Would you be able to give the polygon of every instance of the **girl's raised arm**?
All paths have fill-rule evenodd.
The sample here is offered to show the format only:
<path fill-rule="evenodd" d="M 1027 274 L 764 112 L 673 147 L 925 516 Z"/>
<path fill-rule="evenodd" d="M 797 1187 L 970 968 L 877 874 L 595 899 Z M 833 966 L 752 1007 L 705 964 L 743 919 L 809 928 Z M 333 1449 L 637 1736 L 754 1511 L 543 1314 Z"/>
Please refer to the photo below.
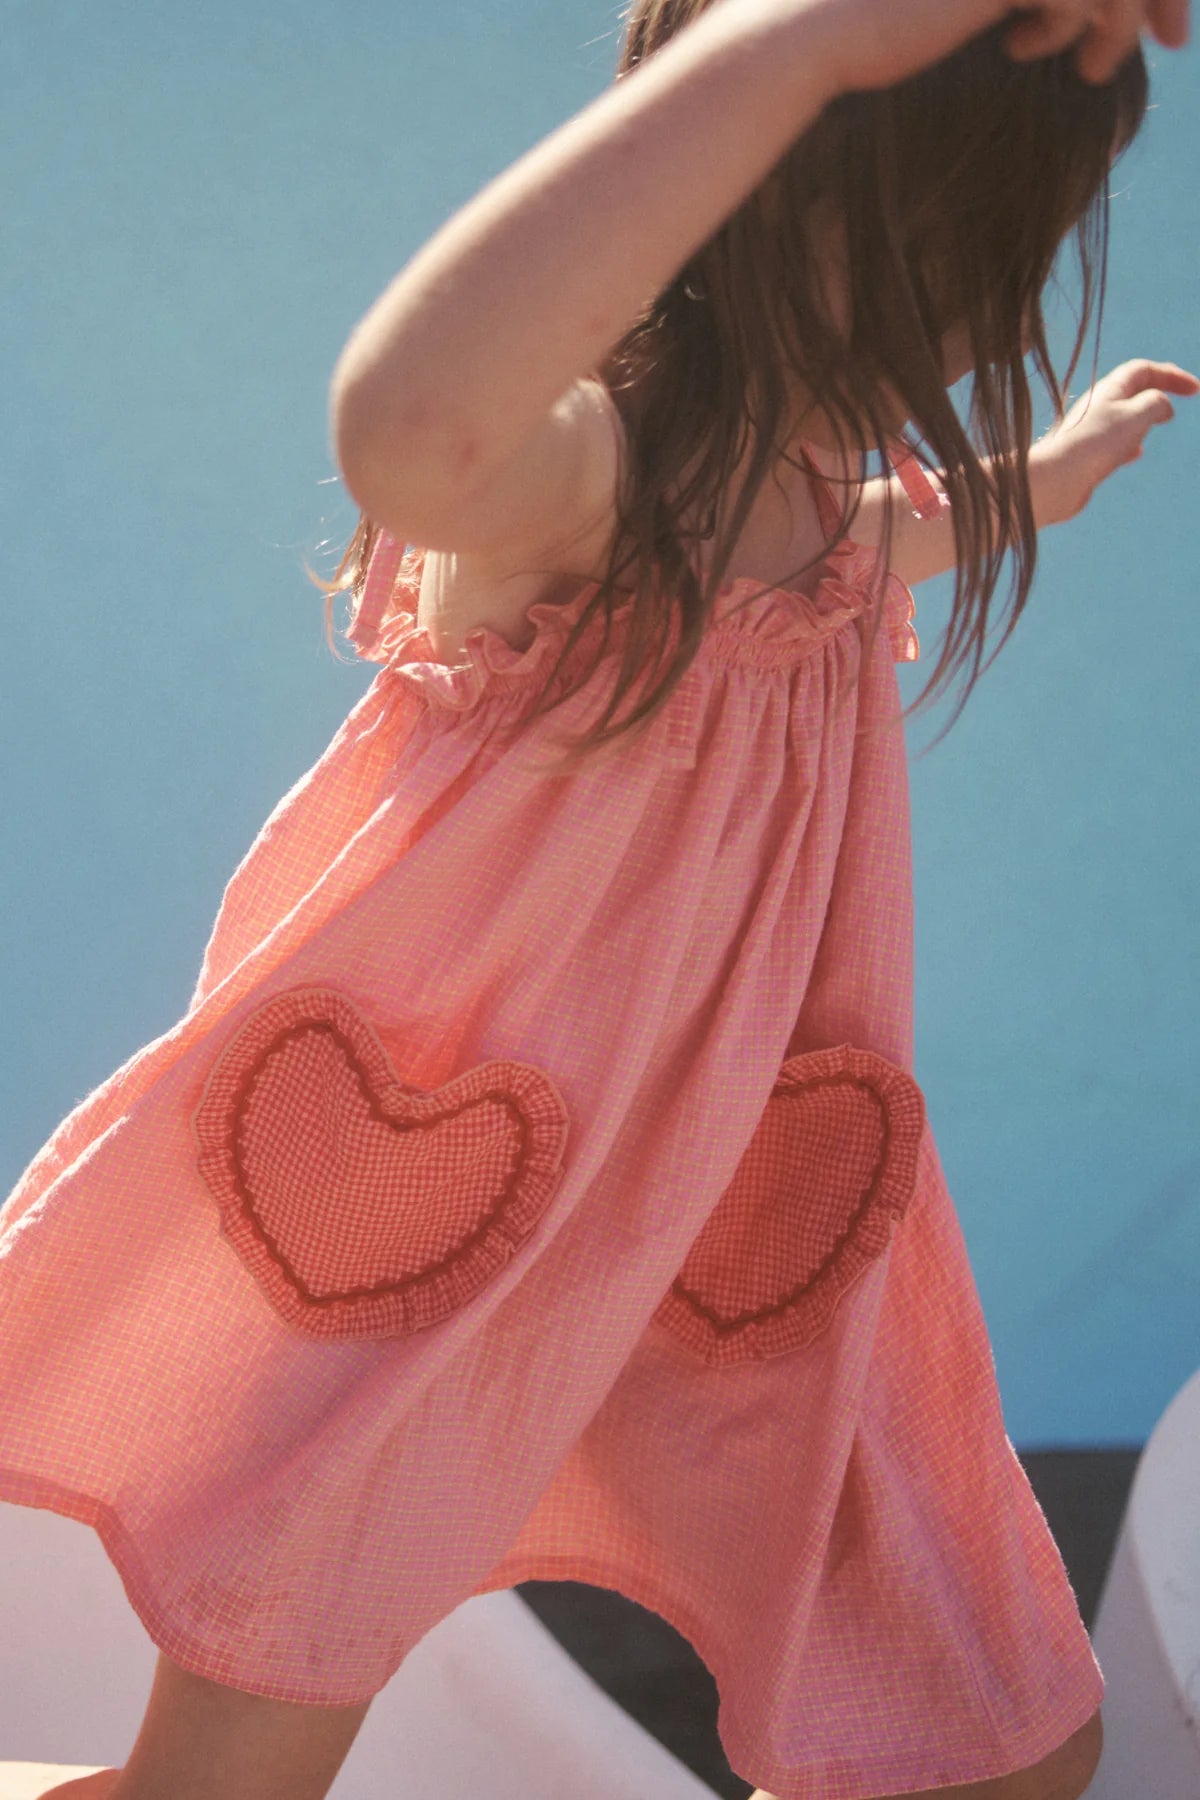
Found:
<path fill-rule="evenodd" d="M 1002 0 L 829 0 L 717 0 L 653 55 L 518 160 L 448 221 L 400 272 L 353 331 L 336 365 L 331 391 L 331 422 L 337 458 L 352 492 L 372 512 L 414 542 L 452 544 L 476 500 L 482 513 L 521 448 L 533 466 L 553 466 L 554 459 L 531 444 L 567 391 L 597 366 L 641 310 L 767 175 L 793 141 L 839 91 L 888 84 L 946 54 L 1011 10 Z M 1088 0 L 1045 0 L 1036 11 L 1058 29 L 1037 48 L 1056 49 L 1088 29 Z M 1126 34 L 1136 41 L 1139 19 L 1130 17 Z M 1161 9 L 1187 0 L 1156 0 Z"/>
<path fill-rule="evenodd" d="M 596 367 L 636 315 L 754 187 L 833 95 L 821 10 L 723 0 L 512 165 L 448 221 L 400 272 L 355 328 L 338 361 L 332 382 L 331 421 L 337 456 L 350 487 L 366 503 L 382 481 L 411 541 L 452 543 L 474 489 L 483 491 L 576 379 Z"/>

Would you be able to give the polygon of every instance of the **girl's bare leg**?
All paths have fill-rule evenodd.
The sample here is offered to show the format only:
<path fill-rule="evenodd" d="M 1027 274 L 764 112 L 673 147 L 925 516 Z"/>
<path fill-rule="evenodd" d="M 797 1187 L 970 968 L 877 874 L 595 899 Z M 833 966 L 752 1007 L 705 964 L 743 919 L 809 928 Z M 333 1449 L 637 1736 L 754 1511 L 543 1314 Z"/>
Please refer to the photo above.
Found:
<path fill-rule="evenodd" d="M 76 1777 L 41 1790 L 40 1800 L 87 1800 L 108 1800 L 113 1787 L 121 1772 L 115 1768 L 106 1768 L 89 1775 Z"/>
<path fill-rule="evenodd" d="M 368 1711 L 370 1702 L 350 1707 L 323 1707 L 276 1701 L 221 1685 L 183 1670 L 160 1652 L 146 1713 L 127 1762 L 120 1771 L 106 1770 L 51 1791 L 60 1800 L 324 1800 Z"/>

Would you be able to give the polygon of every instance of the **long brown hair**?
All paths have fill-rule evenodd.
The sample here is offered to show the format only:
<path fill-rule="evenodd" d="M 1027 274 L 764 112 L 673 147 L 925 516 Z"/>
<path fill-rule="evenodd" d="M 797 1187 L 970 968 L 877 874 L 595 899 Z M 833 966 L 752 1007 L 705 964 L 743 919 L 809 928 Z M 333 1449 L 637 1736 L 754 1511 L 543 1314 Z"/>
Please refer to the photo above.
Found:
<path fill-rule="evenodd" d="M 1097 345 L 1107 274 L 1110 169 L 1139 131 L 1148 105 L 1148 74 L 1140 46 L 1106 85 L 1083 81 L 1071 51 L 1025 63 L 1003 50 L 1004 20 L 937 64 L 888 89 L 840 94 L 794 142 L 766 178 L 634 320 L 597 370 L 626 427 L 616 526 L 604 579 L 579 616 L 526 723 L 551 710 L 589 681 L 606 649 L 616 604 L 632 606 L 617 678 L 600 719 L 584 734 L 558 738 L 566 770 L 634 728 L 644 731 L 691 665 L 755 496 L 788 450 L 789 369 L 833 427 L 840 461 L 861 458 L 832 538 L 814 562 L 850 534 L 872 453 L 888 472 L 887 445 L 897 440 L 879 396 L 886 382 L 911 422 L 901 439 L 925 467 L 939 467 L 952 511 L 957 557 L 954 597 L 941 656 L 912 710 L 930 704 L 971 658 L 970 676 L 947 729 L 1014 629 L 1032 588 L 1038 547 L 1028 479 L 1033 407 L 1023 359 L 1029 352 L 1061 421 L 1099 286 Z M 1040 300 L 1070 236 L 1083 275 L 1079 328 L 1061 388 L 1050 361 Z M 711 0 L 630 0 L 617 78 L 636 67 L 708 6 Z M 811 231 L 817 218 L 835 219 L 844 233 L 850 331 L 838 326 L 827 300 Z M 973 363 L 971 406 L 965 431 L 945 386 L 941 335 L 954 326 L 966 329 Z M 363 513 L 332 582 L 324 583 L 328 632 L 335 593 L 348 589 L 359 599 L 378 529 Z M 1008 550 L 1016 562 L 1009 614 L 1001 640 L 983 663 L 990 607 Z M 595 659 L 572 686 L 555 678 L 600 608 L 605 620 Z M 875 568 L 887 570 L 893 534 L 889 512 Z M 643 696 L 618 724 L 609 725 L 635 684 Z M 704 577 L 694 558 L 700 543 L 711 544 Z"/>

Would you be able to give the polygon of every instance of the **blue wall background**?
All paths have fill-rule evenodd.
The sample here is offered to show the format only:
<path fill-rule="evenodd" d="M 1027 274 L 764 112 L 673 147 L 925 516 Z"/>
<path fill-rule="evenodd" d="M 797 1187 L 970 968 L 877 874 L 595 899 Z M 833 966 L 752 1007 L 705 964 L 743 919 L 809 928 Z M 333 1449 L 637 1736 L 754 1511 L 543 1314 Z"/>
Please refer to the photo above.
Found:
<path fill-rule="evenodd" d="M 339 482 L 328 439 L 328 379 L 349 331 L 393 274 L 454 209 L 611 80 L 619 11 L 599 0 L 440 0 L 437 8 L 359 0 L 284 0 L 253 10 L 222 0 L 191 9 L 44 0 L 4 8 L 0 155 L 6 173 L 3 320 L 6 397 L 0 490 L 8 625 L 2 669 L 4 1082 L 0 1086 L 0 1193 L 79 1098 L 184 1012 L 224 884 L 277 799 L 316 758 L 372 676 L 367 666 L 332 660 L 304 560 L 329 576 L 358 514 Z M 1140 1443 L 1200 1357 L 1195 1294 L 1200 1240 L 1197 720 L 1196 525 L 1200 417 L 1181 399 L 1177 415 L 1072 523 L 1046 532 L 1031 608 L 947 739 L 922 759 L 948 705 L 911 726 L 918 921 L 917 1063 L 989 1322 L 1009 1433 L 1020 1447 Z M 1141 353 L 1200 368 L 1197 280 L 1200 204 L 1192 58 L 1146 43 L 1157 109 L 1114 179 L 1110 278 L 1098 373 Z M 925 662 L 900 672 L 907 701 L 926 681 L 952 589 L 949 576 L 916 590 Z"/>

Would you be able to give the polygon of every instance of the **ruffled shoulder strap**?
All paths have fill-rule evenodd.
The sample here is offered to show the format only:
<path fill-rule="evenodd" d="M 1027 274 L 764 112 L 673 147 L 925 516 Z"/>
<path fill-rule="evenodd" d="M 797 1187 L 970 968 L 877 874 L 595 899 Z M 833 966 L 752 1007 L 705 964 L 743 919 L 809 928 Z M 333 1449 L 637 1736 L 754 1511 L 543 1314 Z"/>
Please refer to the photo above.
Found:
<path fill-rule="evenodd" d="M 361 655 L 369 659 L 377 647 L 386 612 L 406 546 L 381 529 L 374 545 L 363 589 L 345 635 Z"/>
<path fill-rule="evenodd" d="M 903 440 L 895 439 L 888 442 L 888 454 L 894 470 L 904 486 L 916 517 L 924 519 L 937 516 L 950 505 L 949 497 L 934 485 L 912 451 Z"/>
<path fill-rule="evenodd" d="M 888 458 L 894 471 L 904 486 L 916 517 L 923 518 L 935 517 L 950 505 L 948 496 L 933 485 L 917 458 L 905 442 L 898 438 L 887 441 Z M 814 484 L 822 528 L 830 537 L 837 527 L 840 511 L 828 482 L 822 475 L 814 452 L 819 448 L 809 440 L 802 440 L 802 451 Z"/>

